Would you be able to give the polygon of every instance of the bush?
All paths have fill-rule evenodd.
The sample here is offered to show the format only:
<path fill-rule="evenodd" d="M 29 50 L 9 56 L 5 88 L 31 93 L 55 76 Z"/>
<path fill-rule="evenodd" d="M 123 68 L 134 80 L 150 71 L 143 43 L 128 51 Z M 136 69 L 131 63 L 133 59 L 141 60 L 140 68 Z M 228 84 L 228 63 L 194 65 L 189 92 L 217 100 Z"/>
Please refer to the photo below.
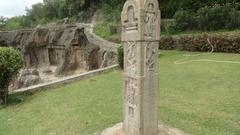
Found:
<path fill-rule="evenodd" d="M 101 0 L 101 4 L 100 9 L 104 16 L 104 17 L 105 22 L 113 22 L 115 23 L 120 22 L 121 18 L 121 13 L 124 2 L 123 0 Z"/>
<path fill-rule="evenodd" d="M 12 48 L 0 47 L 0 101 L 2 100 L 5 104 L 8 94 L 8 87 L 10 82 L 14 75 L 15 75 L 18 73 L 19 69 L 21 69 L 23 65 L 23 61 L 22 56 L 19 51 L 16 50 Z"/>
<path fill-rule="evenodd" d="M 218 6 L 211 8 L 206 7 L 199 9 L 197 13 L 199 16 L 199 26 L 201 30 L 211 30 L 228 29 L 232 29 L 237 28 L 240 26 L 240 22 L 238 20 L 239 16 L 239 12 L 234 8 L 230 5 L 227 5 L 223 6 Z"/>
<path fill-rule="evenodd" d="M 228 5 L 219 6 L 221 5 L 216 5 L 212 7 L 207 7 L 201 8 L 195 13 L 188 11 L 181 10 L 177 12 L 174 16 L 174 19 L 176 19 L 176 25 L 175 29 L 179 31 L 192 30 L 205 30 L 210 31 L 224 29 L 229 29 L 229 30 L 233 29 L 240 28 L 240 13 L 237 9 L 236 5 L 226 4 Z"/>
<path fill-rule="evenodd" d="M 110 37 L 111 35 L 116 34 L 119 32 L 119 25 L 115 23 L 111 22 L 109 23 L 104 23 L 98 24 L 94 26 L 94 33 L 100 36 L 101 37 L 106 39 Z"/>
<path fill-rule="evenodd" d="M 240 7 L 238 3 L 236 3 L 240 0 L 159 0 L 161 12 L 163 18 L 172 18 L 177 11 L 181 9 L 188 11 L 195 12 L 196 12 L 202 7 L 209 6 L 213 6 L 217 4 L 222 5 L 226 5 L 224 4 L 230 3 L 235 7 L 237 8 L 235 9 L 240 9 Z"/>
<path fill-rule="evenodd" d="M 117 50 L 118 54 L 118 63 L 119 65 L 123 70 L 124 66 L 124 47 L 121 45 L 120 45 Z"/>
<path fill-rule="evenodd" d="M 206 34 L 189 35 L 169 36 L 165 37 L 161 37 L 159 49 L 167 50 L 180 49 L 178 50 L 188 51 L 207 52 L 209 52 L 213 50 L 215 52 L 234 53 L 240 53 L 240 34 L 237 32 L 230 32 L 232 33 L 226 32 L 227 33 L 223 32 L 224 33 Z"/>
<path fill-rule="evenodd" d="M 106 38 L 110 36 L 110 32 L 108 28 L 108 25 L 105 23 L 101 23 L 103 24 L 98 24 L 94 26 L 93 32 L 97 35 L 103 38 Z"/>
<path fill-rule="evenodd" d="M 196 28 L 196 24 L 194 18 L 194 13 L 189 11 L 181 10 L 177 12 L 176 13 L 174 16 L 175 21 L 176 19 L 176 30 L 183 31 L 187 30 L 191 30 L 195 28 Z"/>
<path fill-rule="evenodd" d="M 175 27 L 176 29 L 176 23 L 175 19 L 161 19 L 161 32 L 165 34 L 165 35 L 169 34 L 167 35 L 171 34 L 169 35 L 174 34 L 176 33 Z"/>
<path fill-rule="evenodd" d="M 230 13 L 230 18 L 229 23 L 226 27 L 229 29 L 231 29 L 240 28 L 240 11 L 235 11 Z"/>

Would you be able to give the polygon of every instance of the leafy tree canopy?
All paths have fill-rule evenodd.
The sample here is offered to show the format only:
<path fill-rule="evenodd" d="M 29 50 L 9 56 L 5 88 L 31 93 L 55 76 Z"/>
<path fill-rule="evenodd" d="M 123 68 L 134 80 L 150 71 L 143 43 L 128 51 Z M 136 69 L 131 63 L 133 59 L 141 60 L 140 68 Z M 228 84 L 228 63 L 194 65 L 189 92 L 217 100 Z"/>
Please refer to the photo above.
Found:
<path fill-rule="evenodd" d="M 89 7 L 94 9 L 90 11 L 95 11 L 99 9 L 104 14 L 107 21 L 111 21 L 115 22 L 120 20 L 120 13 L 123 5 L 126 0 L 43 0 L 43 3 L 33 5 L 31 9 L 27 9 L 27 15 L 18 17 L 11 18 L 6 24 L 6 30 L 9 30 L 18 28 L 33 27 L 39 24 L 44 24 L 54 20 L 59 20 L 67 17 L 72 18 L 79 18 L 82 14 L 79 13 L 85 12 L 89 15 Z M 213 6 L 219 4 L 223 5 L 229 3 L 235 3 L 240 0 L 159 0 L 161 12 L 163 18 L 172 18 L 177 11 L 182 10 L 193 12 L 197 12 L 201 8 L 207 6 Z M 0 20 L 0 30 L 1 28 L 1 18 Z"/>

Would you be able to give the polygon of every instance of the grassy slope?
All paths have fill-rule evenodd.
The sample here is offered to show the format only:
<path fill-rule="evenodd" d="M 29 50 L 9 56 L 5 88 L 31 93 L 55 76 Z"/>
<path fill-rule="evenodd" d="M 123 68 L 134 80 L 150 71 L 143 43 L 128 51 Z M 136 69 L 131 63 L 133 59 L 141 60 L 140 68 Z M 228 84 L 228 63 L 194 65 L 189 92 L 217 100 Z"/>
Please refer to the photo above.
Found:
<path fill-rule="evenodd" d="M 163 51 L 160 60 L 160 108 L 159 117 L 161 121 L 167 124 L 181 129 L 193 135 L 240 135 L 240 88 L 239 71 L 240 65 L 220 63 L 199 62 L 180 65 L 174 65 L 173 62 L 178 59 L 182 58 L 182 52 L 172 51 Z M 0 135 L 88 135 L 101 130 L 114 124 L 121 121 L 122 117 L 121 105 L 122 83 L 120 71 L 113 71 L 113 72 L 77 82 L 66 86 L 48 91 L 39 92 L 31 96 L 26 97 L 25 101 L 17 104 L 11 104 L 5 107 L 0 107 Z M 208 58 L 220 60 L 239 60 L 239 55 L 229 54 L 215 54 L 196 57 L 199 58 Z M 17 96 L 16 95 L 11 97 L 14 100 Z"/>

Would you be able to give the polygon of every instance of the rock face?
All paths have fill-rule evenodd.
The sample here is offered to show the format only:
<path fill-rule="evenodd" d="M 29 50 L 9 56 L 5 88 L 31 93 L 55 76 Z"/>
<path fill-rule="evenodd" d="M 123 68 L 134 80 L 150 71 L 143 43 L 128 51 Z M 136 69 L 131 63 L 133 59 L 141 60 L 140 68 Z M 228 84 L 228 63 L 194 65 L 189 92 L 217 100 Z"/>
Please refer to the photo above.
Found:
<path fill-rule="evenodd" d="M 15 84 L 17 88 L 26 87 L 40 83 L 41 79 L 40 78 L 39 72 L 35 69 L 31 70 L 27 69 L 22 69 L 24 70 L 21 70 Z"/>
<path fill-rule="evenodd" d="M 22 53 L 24 58 L 25 64 L 24 68 L 29 69 L 35 69 L 39 70 L 40 75 L 48 76 L 50 74 L 56 76 L 71 75 L 75 73 L 80 73 L 86 71 L 108 66 L 116 63 L 116 46 L 107 47 L 101 42 L 92 42 L 88 39 L 85 28 L 78 25 L 72 24 L 55 24 L 55 25 L 43 27 L 38 27 L 34 29 L 30 30 L 23 30 L 7 32 L 0 32 L 0 46 L 10 46 L 19 49 Z M 90 40 L 94 41 L 93 36 Z"/>

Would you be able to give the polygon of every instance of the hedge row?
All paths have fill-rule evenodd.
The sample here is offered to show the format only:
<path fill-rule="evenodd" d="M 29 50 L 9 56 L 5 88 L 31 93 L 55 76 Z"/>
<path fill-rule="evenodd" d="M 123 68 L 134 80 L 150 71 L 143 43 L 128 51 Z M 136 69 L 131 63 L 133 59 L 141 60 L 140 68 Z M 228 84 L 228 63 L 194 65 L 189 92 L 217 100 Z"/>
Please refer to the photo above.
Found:
<path fill-rule="evenodd" d="M 162 37 L 160 41 L 160 49 L 166 50 L 170 50 L 177 49 L 187 51 L 193 51 L 208 52 L 212 50 L 212 47 L 214 52 L 218 52 L 235 53 L 240 53 L 240 34 L 232 34 L 227 33 L 223 34 L 210 34 L 212 35 L 207 34 L 195 35 L 190 35 L 174 36 Z"/>
<path fill-rule="evenodd" d="M 240 28 L 240 12 L 238 9 L 238 5 L 240 5 L 240 3 L 236 3 L 234 4 L 220 5 L 216 5 L 212 7 L 204 7 L 199 9 L 196 13 L 184 10 L 180 10 L 173 16 L 176 21 L 175 31 L 196 30 L 205 30 L 209 31 L 223 29 L 233 29 Z"/>

